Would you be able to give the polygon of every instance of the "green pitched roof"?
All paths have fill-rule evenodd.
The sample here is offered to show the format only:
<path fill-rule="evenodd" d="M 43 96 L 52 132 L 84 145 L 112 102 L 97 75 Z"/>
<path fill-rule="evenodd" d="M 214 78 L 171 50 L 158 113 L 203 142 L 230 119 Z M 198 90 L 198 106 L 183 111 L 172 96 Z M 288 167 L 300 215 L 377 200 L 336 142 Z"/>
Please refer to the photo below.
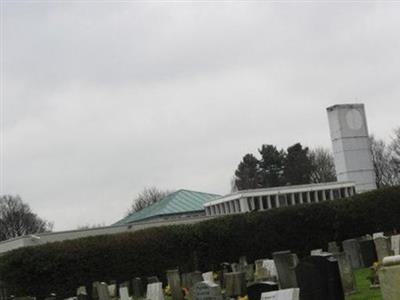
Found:
<path fill-rule="evenodd" d="M 168 195 L 158 202 L 137 212 L 135 212 L 129 215 L 116 223 L 114 225 L 121 225 L 153 218 L 160 216 L 178 214 L 204 210 L 203 204 L 214 199 L 221 197 L 220 195 L 206 193 L 186 190 L 182 189 Z"/>

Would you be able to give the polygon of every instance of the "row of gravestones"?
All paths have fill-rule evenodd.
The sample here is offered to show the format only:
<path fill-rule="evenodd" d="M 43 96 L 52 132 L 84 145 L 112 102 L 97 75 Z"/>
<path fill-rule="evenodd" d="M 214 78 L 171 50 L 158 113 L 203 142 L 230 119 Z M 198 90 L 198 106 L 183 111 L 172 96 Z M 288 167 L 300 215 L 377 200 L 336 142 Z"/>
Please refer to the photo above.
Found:
<path fill-rule="evenodd" d="M 222 271 L 215 278 L 213 272 L 196 272 L 180 274 L 178 270 L 170 270 L 166 272 L 169 289 L 173 300 L 183 300 L 186 289 L 191 300 L 219 300 L 236 298 L 247 295 L 250 300 L 300 300 L 344 300 L 344 294 L 337 260 L 330 254 L 322 253 L 316 253 L 299 261 L 297 255 L 288 251 L 273 252 L 273 259 L 264 259 L 256 260 L 254 265 L 248 264 L 244 257 L 240 258 L 238 263 L 230 264 L 226 263 L 222 264 Z M 164 292 L 162 283 L 155 277 L 149 277 L 145 294 L 140 277 L 129 282 L 123 283 L 118 287 L 116 283 L 109 284 L 97 282 L 93 282 L 91 298 L 95 300 L 111 300 L 115 299 L 126 300 L 141 298 L 152 300 L 164 300 Z M 87 300 L 87 288 L 83 286 L 77 289 L 77 296 L 69 299 Z M 56 300 L 56 296 L 51 296 L 46 300 Z"/>
<path fill-rule="evenodd" d="M 354 239 L 349 239 L 342 242 L 342 247 L 347 256 L 350 261 L 351 265 L 354 269 L 358 269 L 372 266 L 376 262 L 382 262 L 383 258 L 387 256 L 399 255 L 400 241 L 400 235 L 394 235 L 390 237 L 383 236 L 383 233 L 375 233 L 373 237 L 369 236 L 369 235 Z M 340 248 L 334 241 L 328 244 L 328 252 L 340 252 Z"/>
<path fill-rule="evenodd" d="M 173 300 L 181 300 L 185 297 L 183 291 L 187 291 L 193 300 L 218 300 L 224 297 L 233 298 L 239 296 L 248 295 L 250 300 L 282 299 L 305 299 L 309 300 L 318 299 L 337 300 L 344 299 L 344 294 L 348 294 L 356 291 L 353 270 L 366 266 L 370 266 L 376 261 L 382 261 L 384 257 L 399 253 L 400 235 L 388 238 L 380 234 L 374 234 L 374 239 L 368 236 L 355 239 L 346 240 L 342 242 L 343 252 L 336 242 L 329 243 L 327 252 L 317 249 L 311 251 L 311 255 L 299 261 L 296 254 L 286 251 L 277 252 L 273 253 L 273 259 L 257 259 L 254 264 L 247 264 L 246 257 L 241 257 L 238 263 L 222 263 L 221 270 L 216 279 L 213 272 L 196 272 L 180 274 L 178 270 L 167 270 L 167 280 Z M 149 277 L 146 294 L 140 278 L 136 278 L 119 286 L 119 299 L 126 300 L 145 297 L 150 300 L 164 300 L 164 293 L 162 284 L 157 277 Z M 118 298 L 117 285 L 94 282 L 92 290 L 92 298 L 96 300 L 109 300 Z M 87 295 L 85 287 L 79 287 L 77 294 L 78 300 L 85 300 Z M 393 261 L 387 266 L 392 270 Z M 389 281 L 386 275 L 384 285 Z"/>
<path fill-rule="evenodd" d="M 178 270 L 170 270 L 166 272 L 168 286 L 173 300 L 183 300 L 187 289 L 188 295 L 192 300 L 219 300 L 236 298 L 247 295 L 250 300 L 270 300 L 274 299 L 285 300 L 344 300 L 344 294 L 337 260 L 331 255 L 326 253 L 319 253 L 305 258 L 299 261 L 297 255 L 288 251 L 273 252 L 273 259 L 261 259 L 255 261 L 255 266 L 247 263 L 244 257 L 240 258 L 239 263 L 231 264 L 226 263 L 222 264 L 222 270 L 218 277 L 212 272 L 201 273 L 197 272 L 180 274 Z M 111 300 L 117 298 L 117 285 L 94 282 L 92 292 L 92 298 L 100 300 Z M 162 283 L 156 277 L 148 278 L 146 293 L 141 295 L 150 300 L 164 300 L 164 292 Z M 119 299 L 128 300 L 139 297 L 140 291 L 134 287 L 130 298 L 129 284 L 125 283 L 119 286 Z M 77 294 L 78 300 L 85 300 L 87 295 L 85 287 L 79 287 Z M 140 278 L 135 278 L 131 286 L 138 285 Z"/>

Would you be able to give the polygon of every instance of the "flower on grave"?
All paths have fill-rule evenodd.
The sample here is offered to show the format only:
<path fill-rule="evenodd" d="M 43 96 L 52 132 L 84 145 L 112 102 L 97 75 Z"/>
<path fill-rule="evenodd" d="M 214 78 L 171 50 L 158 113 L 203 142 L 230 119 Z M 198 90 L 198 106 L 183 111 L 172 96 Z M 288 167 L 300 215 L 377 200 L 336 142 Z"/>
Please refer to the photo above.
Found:
<path fill-rule="evenodd" d="M 246 295 L 244 296 L 240 296 L 239 295 L 238 300 L 249 300 L 248 296 Z"/>
<path fill-rule="evenodd" d="M 213 277 L 214 281 L 217 281 L 219 278 L 219 276 L 217 272 L 213 272 Z"/>
<path fill-rule="evenodd" d="M 169 296 L 173 295 L 171 293 L 171 289 L 169 285 L 167 285 L 164 290 L 164 293 Z"/>

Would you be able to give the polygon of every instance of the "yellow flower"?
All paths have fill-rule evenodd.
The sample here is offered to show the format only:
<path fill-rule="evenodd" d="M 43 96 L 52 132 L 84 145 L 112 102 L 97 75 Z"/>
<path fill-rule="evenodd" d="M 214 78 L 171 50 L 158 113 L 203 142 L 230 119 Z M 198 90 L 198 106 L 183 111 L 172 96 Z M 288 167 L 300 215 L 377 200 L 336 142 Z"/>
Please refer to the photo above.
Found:
<path fill-rule="evenodd" d="M 171 289 L 169 285 L 167 285 L 164 290 L 165 294 L 167 295 L 171 295 Z"/>
<path fill-rule="evenodd" d="M 248 296 L 246 295 L 242 297 L 240 296 L 239 295 L 238 300 L 249 300 Z"/>

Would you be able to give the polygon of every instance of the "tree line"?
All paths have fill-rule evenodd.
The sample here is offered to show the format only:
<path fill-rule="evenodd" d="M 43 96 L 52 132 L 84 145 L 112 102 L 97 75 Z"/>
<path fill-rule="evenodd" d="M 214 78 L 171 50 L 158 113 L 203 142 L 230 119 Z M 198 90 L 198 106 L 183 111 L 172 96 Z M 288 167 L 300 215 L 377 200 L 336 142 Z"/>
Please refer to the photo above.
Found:
<path fill-rule="evenodd" d="M 278 149 L 275 145 L 267 144 L 261 146 L 258 150 L 259 158 L 250 153 L 246 154 L 240 162 L 235 172 L 233 181 L 231 185 L 232 191 L 238 190 L 264 188 L 282 186 L 336 181 L 336 178 L 333 157 L 329 150 L 322 148 L 316 148 L 311 150 L 307 147 L 303 147 L 299 142 L 285 149 Z"/>

